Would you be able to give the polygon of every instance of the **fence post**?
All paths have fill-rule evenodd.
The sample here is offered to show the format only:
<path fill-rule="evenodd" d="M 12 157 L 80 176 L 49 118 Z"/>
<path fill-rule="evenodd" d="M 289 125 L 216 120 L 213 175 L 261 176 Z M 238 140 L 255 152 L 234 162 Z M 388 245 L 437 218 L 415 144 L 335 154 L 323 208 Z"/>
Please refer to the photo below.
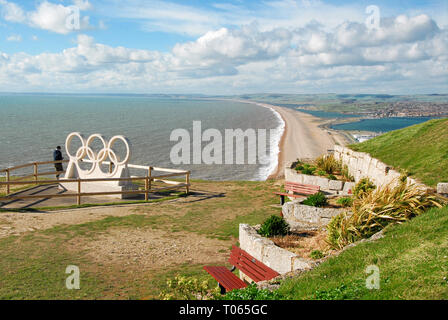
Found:
<path fill-rule="evenodd" d="M 79 177 L 78 178 L 78 188 L 77 201 L 77 205 L 81 205 L 81 181 Z"/>
<path fill-rule="evenodd" d="M 145 201 L 148 201 L 149 199 L 149 179 L 148 175 L 145 179 Z"/>
<path fill-rule="evenodd" d="M 37 163 L 34 163 L 34 179 L 36 183 L 37 186 L 38 174 L 38 167 Z"/>
<path fill-rule="evenodd" d="M 186 174 L 186 194 L 188 195 L 190 192 L 190 172 L 189 170 Z"/>
<path fill-rule="evenodd" d="M 10 184 L 9 186 L 10 178 L 10 173 L 9 169 L 7 169 L 6 174 L 6 183 L 7 181 L 6 188 L 6 194 L 9 195 L 10 193 Z"/>

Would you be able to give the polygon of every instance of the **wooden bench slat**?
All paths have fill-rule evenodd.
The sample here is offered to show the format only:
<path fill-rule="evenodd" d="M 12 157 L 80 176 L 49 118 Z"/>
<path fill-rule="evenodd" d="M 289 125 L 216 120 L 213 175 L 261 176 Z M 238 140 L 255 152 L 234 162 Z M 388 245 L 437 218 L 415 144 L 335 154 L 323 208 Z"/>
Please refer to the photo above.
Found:
<path fill-rule="evenodd" d="M 267 280 L 269 280 L 279 275 L 278 273 L 267 266 L 253 257 L 243 250 L 235 246 L 232 247 L 231 256 L 229 261 L 249 277 L 256 282 Z"/>
<path fill-rule="evenodd" d="M 204 270 L 205 270 L 227 290 L 225 291 L 230 291 L 235 289 L 239 289 L 247 287 L 246 283 L 239 278 L 230 271 L 226 267 L 222 267 L 204 266 Z"/>
<path fill-rule="evenodd" d="M 241 249 L 233 245 L 230 255 L 229 262 L 250 278 L 256 282 L 258 282 L 271 279 L 278 276 L 279 274 Z M 221 288 L 225 288 L 226 292 L 236 289 L 241 289 L 247 287 L 247 284 L 225 267 L 221 266 L 216 267 L 212 266 L 203 266 L 204 270 L 208 272 L 220 284 Z"/>
<path fill-rule="evenodd" d="M 282 205 L 284 205 L 286 196 L 291 197 L 297 198 L 301 197 L 297 195 L 313 195 L 319 192 L 320 190 L 320 186 L 310 185 L 303 184 L 286 181 L 285 183 L 285 187 L 286 193 L 282 193 L 274 192 L 276 194 L 281 196 L 280 203 Z M 288 193 L 288 192 L 292 192 L 293 193 Z"/>

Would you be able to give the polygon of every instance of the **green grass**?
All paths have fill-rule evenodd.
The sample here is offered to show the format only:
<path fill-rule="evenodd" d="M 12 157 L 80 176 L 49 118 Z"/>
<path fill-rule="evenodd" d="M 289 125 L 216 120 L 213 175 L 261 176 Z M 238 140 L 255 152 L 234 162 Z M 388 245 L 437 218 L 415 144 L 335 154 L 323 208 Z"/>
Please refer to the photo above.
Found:
<path fill-rule="evenodd" d="M 104 236 L 108 236 L 119 230 L 160 230 L 174 236 L 187 236 L 194 233 L 222 241 L 222 247 L 216 251 L 226 253 L 237 240 L 239 223 L 259 224 L 274 213 L 279 213 L 279 209 L 269 206 L 277 203 L 278 199 L 272 192 L 279 188 L 272 182 L 203 182 L 195 181 L 193 191 L 205 191 L 223 195 L 200 200 L 193 196 L 173 202 L 160 201 L 156 204 L 147 206 L 143 205 L 133 208 L 129 215 L 109 217 L 94 221 L 70 225 L 61 225 L 46 229 L 0 239 L 0 299 L 139 299 L 144 298 L 157 299 L 160 292 L 166 288 L 166 281 L 177 275 L 192 276 L 209 281 L 212 288 L 217 284 L 202 268 L 205 263 L 195 264 L 182 261 L 164 268 L 142 268 L 138 263 L 130 261 L 131 267 L 110 263 L 107 259 L 98 263 L 89 254 L 89 244 Z M 67 290 L 65 286 L 65 268 L 69 265 L 78 265 L 81 273 L 81 290 Z M 223 254 L 223 261 L 210 261 L 207 263 L 227 265 L 228 254 Z"/>
<path fill-rule="evenodd" d="M 390 132 L 360 144 L 351 145 L 350 148 L 356 151 L 369 153 L 372 157 L 376 158 L 394 167 L 405 171 L 429 186 L 434 186 L 439 182 L 448 182 L 448 118 L 433 120 L 406 128 Z"/>
<path fill-rule="evenodd" d="M 284 281 L 278 292 L 282 297 L 292 299 L 386 299 L 390 300 L 399 299 L 448 299 L 448 206 L 441 209 L 432 209 L 426 213 L 406 223 L 385 228 L 385 237 L 373 242 L 362 243 L 355 247 L 347 250 L 325 262 L 315 269 L 299 277 Z M 364 284 L 368 276 L 365 272 L 368 265 L 376 265 L 380 271 L 380 290 L 368 290 Z"/>

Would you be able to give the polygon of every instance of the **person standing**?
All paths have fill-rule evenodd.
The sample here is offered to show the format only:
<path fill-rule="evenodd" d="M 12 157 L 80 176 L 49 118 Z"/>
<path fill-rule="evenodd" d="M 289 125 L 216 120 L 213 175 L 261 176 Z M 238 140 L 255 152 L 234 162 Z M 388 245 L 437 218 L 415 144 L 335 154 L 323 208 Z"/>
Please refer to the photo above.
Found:
<path fill-rule="evenodd" d="M 61 149 L 60 145 L 59 147 L 58 145 L 55 151 L 54 149 L 53 156 L 54 161 L 61 161 L 64 159 L 62 155 Z M 55 168 L 57 172 L 56 178 L 59 179 L 60 174 L 64 171 L 62 163 L 55 163 Z"/>

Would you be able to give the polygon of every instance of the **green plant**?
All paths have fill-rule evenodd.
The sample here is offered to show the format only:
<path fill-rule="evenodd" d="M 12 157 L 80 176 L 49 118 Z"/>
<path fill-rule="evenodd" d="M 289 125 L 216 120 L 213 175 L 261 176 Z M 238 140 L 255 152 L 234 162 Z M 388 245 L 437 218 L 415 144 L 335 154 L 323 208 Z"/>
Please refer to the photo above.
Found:
<path fill-rule="evenodd" d="M 313 259 L 318 260 L 316 259 L 321 259 L 325 256 L 323 252 L 319 250 L 314 250 L 310 253 L 310 257 Z"/>
<path fill-rule="evenodd" d="M 363 281 L 357 281 L 348 285 L 343 284 L 337 287 L 326 290 L 316 290 L 311 297 L 312 300 L 350 300 L 359 299 L 363 292 L 367 290 Z"/>
<path fill-rule="evenodd" d="M 310 206 L 318 207 L 322 207 L 328 204 L 328 201 L 324 193 L 320 192 L 310 196 L 302 202 L 302 204 Z"/>
<path fill-rule="evenodd" d="M 342 163 L 341 161 L 336 160 L 333 154 L 329 154 L 331 155 L 324 155 L 316 159 L 316 163 L 318 168 L 328 174 L 333 174 L 341 171 Z"/>
<path fill-rule="evenodd" d="M 282 297 L 275 291 L 270 291 L 266 289 L 259 289 L 256 284 L 250 284 L 249 286 L 243 289 L 232 290 L 225 295 L 221 296 L 214 297 L 218 300 L 280 300 Z"/>
<path fill-rule="evenodd" d="M 332 174 L 329 174 L 328 177 L 330 180 L 338 180 L 337 177 Z"/>
<path fill-rule="evenodd" d="M 326 176 L 326 172 L 322 170 L 318 170 L 320 171 L 317 171 L 317 175 L 320 176 Z"/>
<path fill-rule="evenodd" d="M 289 225 L 283 218 L 276 215 L 273 215 L 266 220 L 265 220 L 260 229 L 258 232 L 261 235 L 267 237 L 279 236 L 283 236 L 288 234 L 290 229 Z"/>
<path fill-rule="evenodd" d="M 353 205 L 353 199 L 350 197 L 342 197 L 341 199 L 340 197 L 337 201 L 338 204 L 343 206 L 344 207 L 349 207 Z"/>
<path fill-rule="evenodd" d="M 401 182 L 398 186 L 394 187 L 389 186 L 367 193 L 362 197 L 354 200 L 352 208 L 352 216 L 345 212 L 334 217 L 327 227 L 328 232 L 327 241 L 333 248 L 340 248 L 364 238 L 368 238 L 388 225 L 394 223 L 401 223 L 421 214 L 432 207 L 442 207 L 443 202 L 435 196 L 428 193 L 415 185 L 411 185 Z"/>
<path fill-rule="evenodd" d="M 194 277 L 177 276 L 173 279 L 167 280 L 166 284 L 170 291 L 171 292 L 161 291 L 159 298 L 162 300 L 172 300 L 176 299 L 187 300 L 192 300 L 203 299 L 208 296 L 218 294 L 217 290 L 213 291 L 209 290 L 208 282 L 207 280 L 201 281 Z"/>
<path fill-rule="evenodd" d="M 376 187 L 374 183 L 368 178 L 363 178 L 357 183 L 353 191 L 355 198 L 360 198 L 364 196 L 369 194 L 372 191 L 376 189 Z"/>
<path fill-rule="evenodd" d="M 354 180 L 354 178 L 351 174 L 350 176 L 349 170 L 347 165 L 344 165 L 341 170 L 341 176 L 347 181 L 353 182 Z"/>

